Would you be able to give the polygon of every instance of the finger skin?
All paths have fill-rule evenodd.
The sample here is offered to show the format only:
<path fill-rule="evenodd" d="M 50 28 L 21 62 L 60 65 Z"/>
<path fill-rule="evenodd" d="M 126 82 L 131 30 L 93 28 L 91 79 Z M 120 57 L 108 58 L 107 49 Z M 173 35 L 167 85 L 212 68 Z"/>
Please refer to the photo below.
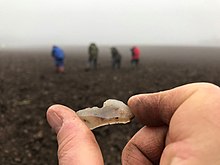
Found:
<path fill-rule="evenodd" d="M 165 140 L 167 129 L 167 127 L 163 127 L 151 128 L 145 126 L 134 135 L 132 139 L 128 142 L 123 151 L 122 156 L 122 164 L 124 165 L 133 164 L 144 165 L 159 164 L 160 158 L 161 155 L 165 144 Z"/>
<path fill-rule="evenodd" d="M 161 92 L 149 94 L 142 94 L 134 96 L 131 97 L 128 101 L 128 105 L 131 109 L 132 111 L 139 120 L 142 123 L 149 126 L 161 126 L 165 124 L 168 125 L 173 114 L 184 101 L 190 97 L 193 93 L 197 91 L 200 85 L 203 86 L 203 83 L 199 84 L 190 84 L 179 87 L 169 90 Z"/>
<path fill-rule="evenodd" d="M 216 85 L 205 83 L 196 83 L 183 86 L 166 91 L 153 94 L 140 95 L 134 96 L 128 100 L 128 104 L 135 115 L 142 123 L 153 128 L 154 127 L 168 126 L 169 128 L 166 136 L 165 145 L 161 158 L 160 163 L 162 165 L 178 164 L 183 165 L 191 164 L 195 165 L 200 164 L 200 165 L 207 164 L 220 164 L 220 137 L 220 89 Z M 144 138 L 149 139 L 148 134 Z M 164 143 L 161 143 L 162 146 Z"/>
<path fill-rule="evenodd" d="M 89 160 L 89 164 L 94 165 L 104 165 L 103 160 L 101 152 L 93 134 L 88 128 L 79 118 L 74 111 L 64 106 L 60 105 L 54 105 L 50 107 L 49 108 L 47 112 L 47 119 L 52 128 L 57 132 L 58 150 L 58 154 L 59 164 L 62 165 L 72 165 L 74 164 L 87 165 Z"/>

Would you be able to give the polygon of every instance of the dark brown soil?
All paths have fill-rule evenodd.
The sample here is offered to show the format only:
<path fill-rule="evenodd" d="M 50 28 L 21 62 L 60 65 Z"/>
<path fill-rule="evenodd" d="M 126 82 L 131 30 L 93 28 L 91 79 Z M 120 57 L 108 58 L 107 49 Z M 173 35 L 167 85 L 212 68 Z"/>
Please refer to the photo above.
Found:
<path fill-rule="evenodd" d="M 141 93 L 160 91 L 181 85 L 187 83 L 203 81 L 210 82 L 220 85 L 220 69 L 219 60 L 220 56 L 211 56 L 220 53 L 219 49 L 210 55 L 211 49 L 205 52 L 200 50 L 196 53 L 203 52 L 201 56 L 191 56 L 190 51 L 185 51 L 185 56 L 173 56 L 169 54 L 178 54 L 178 51 L 158 51 L 158 53 L 149 53 L 147 47 L 142 56 L 140 64 L 138 68 L 131 68 L 129 61 L 129 56 L 123 56 L 123 64 L 121 70 L 112 70 L 109 56 L 100 56 L 98 69 L 94 71 L 85 71 L 86 56 L 85 52 L 80 58 L 80 54 L 75 54 L 67 53 L 65 65 L 66 73 L 61 75 L 55 73 L 52 59 L 49 52 L 36 52 L 32 53 L 23 51 L 19 52 L 0 52 L 0 165 L 16 165 L 20 164 L 37 165 L 48 165 L 57 164 L 57 158 L 56 154 L 57 150 L 56 136 L 47 123 L 45 116 L 46 111 L 49 106 L 56 103 L 63 104 L 70 107 L 75 110 L 93 106 L 101 106 L 106 99 L 113 98 L 126 102 L 130 96 Z M 105 164 L 114 165 L 120 164 L 121 151 L 127 142 L 141 127 L 135 119 L 131 124 L 125 125 L 116 125 L 99 128 L 93 131 L 104 155 Z M 180 54 L 184 54 L 184 50 L 179 49 Z"/>

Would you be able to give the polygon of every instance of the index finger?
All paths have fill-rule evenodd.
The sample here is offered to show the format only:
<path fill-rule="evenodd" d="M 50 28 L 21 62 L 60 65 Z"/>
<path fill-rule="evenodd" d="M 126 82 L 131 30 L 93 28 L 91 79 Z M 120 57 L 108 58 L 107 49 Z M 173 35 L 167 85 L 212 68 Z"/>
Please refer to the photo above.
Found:
<path fill-rule="evenodd" d="M 173 115 L 178 108 L 197 91 L 200 89 L 211 88 L 215 87 L 214 88 L 218 87 L 212 84 L 206 83 L 192 83 L 194 84 L 189 84 L 182 86 L 169 90 L 161 92 L 149 94 L 143 94 L 132 96 L 128 101 L 128 105 L 131 109 L 134 114 L 142 124 L 144 124 L 148 126 L 156 126 L 169 125 L 169 123 Z"/>

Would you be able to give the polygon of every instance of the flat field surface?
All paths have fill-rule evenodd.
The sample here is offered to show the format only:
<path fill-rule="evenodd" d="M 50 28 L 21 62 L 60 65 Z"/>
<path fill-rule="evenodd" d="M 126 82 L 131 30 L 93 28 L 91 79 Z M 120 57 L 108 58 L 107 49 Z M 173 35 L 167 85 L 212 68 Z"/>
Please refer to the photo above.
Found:
<path fill-rule="evenodd" d="M 87 50 L 83 51 L 73 51 L 66 48 L 65 70 L 65 74 L 56 74 L 54 71 L 54 65 L 49 51 L 10 51 L 0 52 L 0 164 L 5 165 L 16 165 L 20 164 L 29 165 L 48 165 L 57 164 L 57 146 L 55 133 L 51 129 L 46 121 L 45 114 L 48 107 L 53 104 L 63 104 L 75 110 L 77 110 L 87 107 L 97 106 L 101 107 L 103 102 L 107 99 L 114 98 L 122 101 L 126 103 L 130 96 L 141 93 L 146 93 L 164 90 L 188 83 L 205 81 L 220 85 L 220 48 L 157 48 L 147 47 L 141 49 L 141 58 L 139 68 L 132 68 L 129 61 L 130 57 L 128 49 L 124 48 L 118 49 L 122 54 L 122 68 L 119 70 L 111 70 L 111 63 L 109 48 L 101 48 L 98 69 L 91 71 L 85 71 L 87 59 Z M 128 141 L 142 126 L 134 119 L 130 124 L 109 126 L 99 128 L 93 131 L 104 155 L 105 164 L 114 165 L 120 164 L 121 151 Z"/>

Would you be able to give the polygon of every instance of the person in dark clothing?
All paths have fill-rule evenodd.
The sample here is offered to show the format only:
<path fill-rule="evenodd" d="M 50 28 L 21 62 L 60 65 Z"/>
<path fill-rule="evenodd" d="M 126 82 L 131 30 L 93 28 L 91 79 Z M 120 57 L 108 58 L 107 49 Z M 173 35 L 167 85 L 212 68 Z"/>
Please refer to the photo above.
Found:
<path fill-rule="evenodd" d="M 57 46 L 53 46 L 52 50 L 52 54 L 51 52 L 53 59 L 54 57 L 56 72 L 59 73 L 63 73 L 64 71 L 64 55 L 65 57 L 64 52 L 62 49 Z"/>
<path fill-rule="evenodd" d="M 112 68 L 115 69 L 117 68 L 118 70 L 121 66 L 121 56 L 117 49 L 114 47 L 111 48 L 112 60 Z"/>

